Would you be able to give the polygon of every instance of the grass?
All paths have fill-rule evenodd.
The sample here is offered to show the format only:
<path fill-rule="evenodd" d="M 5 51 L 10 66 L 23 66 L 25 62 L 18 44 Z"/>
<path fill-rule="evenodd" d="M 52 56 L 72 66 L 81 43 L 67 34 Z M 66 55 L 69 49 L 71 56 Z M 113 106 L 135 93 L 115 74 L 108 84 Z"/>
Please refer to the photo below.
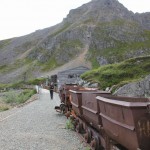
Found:
<path fill-rule="evenodd" d="M 25 90 L 20 91 L 22 92 L 11 91 L 7 92 L 4 97 L 4 102 L 8 103 L 9 104 L 14 106 L 15 105 L 22 104 L 20 103 L 25 103 L 30 97 L 36 93 L 36 91 L 34 90 L 27 89 Z"/>
<path fill-rule="evenodd" d="M 39 85 L 40 83 L 45 81 L 47 79 L 45 78 L 36 78 L 34 79 L 29 80 L 25 83 L 28 85 Z"/>
<path fill-rule="evenodd" d="M 42 65 L 42 71 L 46 71 L 51 70 L 59 66 L 55 58 L 53 57 L 54 58 L 50 58 L 47 62 Z"/>
<path fill-rule="evenodd" d="M 0 112 L 4 111 L 9 110 L 9 107 L 6 105 L 1 105 L 0 103 Z"/>
<path fill-rule="evenodd" d="M 0 90 L 6 89 L 7 92 L 7 89 L 13 88 L 14 89 L 18 89 L 22 87 L 23 87 L 23 82 L 16 82 L 16 83 L 2 84 L 0 84 Z"/>
<path fill-rule="evenodd" d="M 95 42 L 91 46 L 89 52 L 90 56 L 89 59 L 92 63 L 93 68 L 97 68 L 96 57 L 98 56 L 102 56 L 107 59 L 108 63 L 111 63 L 120 62 L 127 59 L 131 58 L 134 56 L 142 56 L 150 55 L 150 30 L 145 30 L 142 32 L 140 32 L 141 30 L 137 23 L 131 22 L 133 21 L 127 22 L 126 21 L 119 19 L 121 20 L 115 20 L 111 22 L 106 22 L 102 23 L 97 26 L 92 34 L 93 37 Z M 95 44 L 96 43 L 101 43 L 101 45 Z"/>
<path fill-rule="evenodd" d="M 65 40 L 67 41 L 63 40 L 61 41 L 60 44 L 60 48 L 57 49 L 55 53 L 55 56 L 60 55 L 67 55 L 72 58 L 77 55 L 80 51 L 82 47 L 83 49 L 83 44 L 80 40 L 76 39 L 77 40 Z"/>
<path fill-rule="evenodd" d="M 36 85 L 45 79 L 32 79 L 34 80 L 29 80 L 25 82 L 23 81 L 16 82 L 14 83 L 4 84 L 0 84 L 0 90 L 2 90 L 9 91 L 9 89 L 25 89 L 23 88 L 27 85 Z"/>
<path fill-rule="evenodd" d="M 58 67 L 62 65 L 67 62 L 59 61 L 62 59 L 58 60 L 57 59 L 63 55 L 69 58 L 72 58 L 78 54 L 83 46 L 83 45 L 80 41 L 80 40 L 76 39 L 78 40 L 68 40 L 68 41 L 63 40 L 58 44 L 60 44 L 59 48 L 55 49 L 51 54 L 50 56 L 44 49 L 41 50 L 44 55 L 45 55 L 46 59 L 45 63 L 39 62 L 36 63 L 40 66 L 42 72 L 43 71 L 48 71 L 56 68 L 57 67 Z"/>
<path fill-rule="evenodd" d="M 12 39 L 6 39 L 8 40 L 4 40 L 0 41 L 0 49 L 1 49 L 8 45 L 9 43 Z"/>
<path fill-rule="evenodd" d="M 5 111 L 10 109 L 7 107 L 1 107 L 0 105 L 0 112 Z"/>
<path fill-rule="evenodd" d="M 17 68 L 16 66 L 11 64 L 12 65 L 1 65 L 0 68 L 0 73 L 5 73 L 10 72 L 14 69 L 18 69 Z"/>
<path fill-rule="evenodd" d="M 99 83 L 100 87 L 100 89 L 105 89 L 106 87 L 110 87 L 114 85 L 117 87 L 127 83 L 139 80 L 147 75 L 149 75 L 150 73 L 150 56 L 145 56 L 147 57 L 139 57 L 127 60 L 120 63 L 113 64 L 100 67 L 97 69 L 92 70 L 87 72 L 80 76 L 83 78 L 83 79 L 94 83 L 96 82 Z"/>
<path fill-rule="evenodd" d="M 139 54 L 141 49 L 150 49 L 150 40 L 148 41 L 142 42 L 138 42 L 124 43 L 117 41 L 119 42 L 115 42 L 116 44 L 116 45 L 113 49 L 112 47 L 108 48 L 105 48 L 101 50 L 95 49 L 96 50 L 91 49 L 89 52 L 91 56 L 89 59 L 91 61 L 93 68 L 97 68 L 99 64 L 98 63 L 96 59 L 96 55 L 97 56 L 103 56 L 109 63 L 120 62 L 123 60 L 125 60 L 129 57 L 134 57 L 132 56 L 137 54 L 139 49 Z M 150 51 L 148 50 L 143 50 L 143 55 L 150 55 Z M 92 52 L 95 51 L 95 53 Z M 140 55 L 142 55 L 141 53 Z M 95 59 L 93 59 L 94 57 Z"/>
<path fill-rule="evenodd" d="M 39 78 L 35 78 L 28 80 L 24 82 L 25 81 L 14 82 L 16 83 L 2 84 L 1 82 L 0 86 L 0 90 L 3 90 L 8 91 L 10 89 L 24 89 L 25 86 L 30 85 L 36 85 L 40 84 L 40 83 L 45 81 L 47 79 L 43 77 Z"/>
<path fill-rule="evenodd" d="M 30 88 L 32 89 L 26 89 L 25 90 L 26 86 L 31 85 L 36 85 L 46 80 L 44 79 L 46 78 L 36 78 L 38 79 L 33 79 L 26 82 L 21 81 L 21 82 L 12 83 L 8 84 L 0 84 L 0 88 L 1 92 L 3 92 L 2 96 L 0 96 L 0 111 L 4 111 L 9 109 L 10 108 L 26 102 L 30 97 L 36 93 L 36 90 L 31 88 L 33 87 L 31 86 Z"/>
<path fill-rule="evenodd" d="M 10 73 L 16 72 L 16 69 L 19 73 L 15 76 L 17 77 L 14 76 L 14 80 L 13 82 L 15 83 L 9 84 L 0 84 L 0 89 L 7 87 L 6 88 L 12 87 L 13 88 L 17 87 L 17 88 L 21 86 L 21 84 L 26 84 L 25 82 L 29 81 L 29 80 L 33 79 L 33 75 L 34 71 L 39 70 L 41 70 L 41 68 L 37 62 L 37 60 L 33 61 L 32 61 L 28 59 L 25 59 L 21 61 L 19 60 L 18 60 L 14 63 L 10 65 L 9 66 L 5 65 L 0 66 L 0 72 L 2 76 L 4 76 Z"/>
<path fill-rule="evenodd" d="M 75 129 L 74 125 L 73 120 L 69 118 L 66 122 L 66 124 L 65 128 L 70 130 L 74 130 Z"/>
<path fill-rule="evenodd" d="M 94 24 L 95 22 L 93 18 L 91 18 L 86 20 L 82 23 L 86 25 L 89 24 Z"/>
<path fill-rule="evenodd" d="M 80 40 L 76 40 L 78 39 L 74 40 L 64 41 L 62 41 L 61 46 L 61 48 L 67 48 L 65 47 L 70 48 L 82 48 L 83 46 L 83 45 Z"/>
<path fill-rule="evenodd" d="M 91 148 L 87 147 L 86 146 L 85 150 L 91 150 Z"/>
<path fill-rule="evenodd" d="M 0 73 L 5 74 L 13 71 L 14 70 L 19 69 L 17 68 L 21 68 L 26 65 L 26 66 L 30 67 L 32 63 L 32 61 L 28 59 L 24 59 L 22 60 L 15 60 L 17 61 L 13 63 L 8 65 L 0 65 Z"/>
<path fill-rule="evenodd" d="M 0 112 L 3 111 L 9 110 L 11 108 L 18 105 L 26 102 L 30 97 L 36 93 L 36 91 L 32 89 L 27 89 L 23 90 L 13 90 L 5 92 L 3 92 L 3 96 L 0 97 Z"/>

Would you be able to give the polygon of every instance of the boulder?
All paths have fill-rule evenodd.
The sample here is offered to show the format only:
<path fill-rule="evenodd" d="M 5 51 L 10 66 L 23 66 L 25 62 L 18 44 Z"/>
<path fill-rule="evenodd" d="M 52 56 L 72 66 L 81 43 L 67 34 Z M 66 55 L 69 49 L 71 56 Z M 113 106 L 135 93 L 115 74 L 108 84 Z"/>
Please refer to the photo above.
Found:
<path fill-rule="evenodd" d="M 146 78 L 138 82 L 130 83 L 125 85 L 117 90 L 114 94 L 114 95 L 121 96 L 136 97 L 150 97 L 150 76 L 149 74 Z"/>

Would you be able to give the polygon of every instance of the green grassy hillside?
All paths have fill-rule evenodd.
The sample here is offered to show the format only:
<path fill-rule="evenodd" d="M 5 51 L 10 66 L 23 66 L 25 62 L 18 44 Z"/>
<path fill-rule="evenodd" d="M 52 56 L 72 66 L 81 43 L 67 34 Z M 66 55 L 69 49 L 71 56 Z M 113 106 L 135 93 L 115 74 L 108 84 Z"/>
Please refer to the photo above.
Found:
<path fill-rule="evenodd" d="M 98 82 L 101 89 L 105 89 L 106 87 L 110 87 L 114 85 L 116 85 L 116 87 L 123 85 L 127 83 L 139 80 L 149 74 L 150 74 L 150 56 L 145 56 L 147 57 L 139 57 L 127 60 L 120 63 L 113 64 L 100 67 L 97 69 L 92 70 L 85 73 L 81 76 L 84 80 L 89 81 L 93 83 Z"/>

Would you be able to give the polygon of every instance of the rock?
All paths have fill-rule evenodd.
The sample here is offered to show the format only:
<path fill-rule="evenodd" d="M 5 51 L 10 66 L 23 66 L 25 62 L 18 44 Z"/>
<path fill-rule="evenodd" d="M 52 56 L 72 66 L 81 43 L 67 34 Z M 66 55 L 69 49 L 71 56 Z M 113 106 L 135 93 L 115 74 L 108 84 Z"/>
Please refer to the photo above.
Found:
<path fill-rule="evenodd" d="M 128 85 L 125 85 L 117 90 L 114 94 L 114 95 L 121 96 L 136 97 L 150 97 L 150 76 L 149 74 L 146 78 L 141 81 L 127 84 Z"/>
<path fill-rule="evenodd" d="M 107 58 L 106 60 L 103 56 L 99 57 L 98 55 L 97 60 L 100 65 L 104 65 L 108 64 Z"/>

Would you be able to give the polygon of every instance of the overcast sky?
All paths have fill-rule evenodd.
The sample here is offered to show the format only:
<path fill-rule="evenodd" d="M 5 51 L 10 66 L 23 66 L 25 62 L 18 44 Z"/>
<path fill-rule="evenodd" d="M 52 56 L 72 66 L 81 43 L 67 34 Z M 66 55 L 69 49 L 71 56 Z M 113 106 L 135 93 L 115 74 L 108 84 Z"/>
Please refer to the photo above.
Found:
<path fill-rule="evenodd" d="M 66 17 L 69 12 L 69 10 L 76 8 L 86 3 L 92 1 L 90 0 L 0 0 L 0 40 L 5 39 L 11 38 L 13 37 L 25 35 L 35 31 L 36 30 L 41 29 L 52 26 L 58 23 L 59 23 Z M 150 0 L 117 0 L 121 3 L 127 8 L 132 11 L 135 12 L 150 12 Z"/>

